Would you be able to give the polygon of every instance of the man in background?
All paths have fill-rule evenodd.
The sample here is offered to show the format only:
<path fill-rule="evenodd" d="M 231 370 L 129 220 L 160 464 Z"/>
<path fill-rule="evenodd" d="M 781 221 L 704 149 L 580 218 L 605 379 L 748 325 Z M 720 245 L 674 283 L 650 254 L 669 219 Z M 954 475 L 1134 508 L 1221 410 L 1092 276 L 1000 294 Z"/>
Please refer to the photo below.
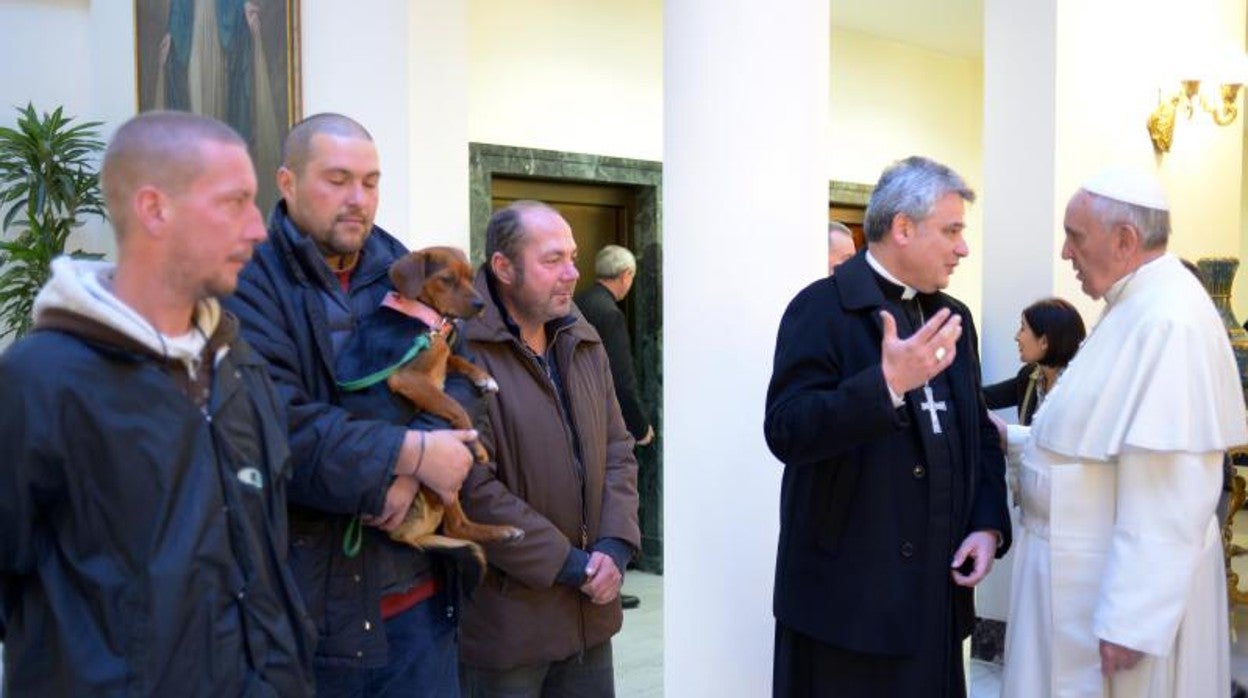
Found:
<path fill-rule="evenodd" d="M 618 305 L 629 293 L 636 277 L 637 266 L 635 256 L 627 249 L 618 245 L 606 245 L 595 256 L 595 283 L 575 297 L 575 303 L 590 324 L 598 331 L 607 352 L 617 398 L 627 427 L 639 446 L 646 446 L 654 442 L 654 430 L 639 399 L 628 328 L 626 317 Z M 621 604 L 624 609 L 637 608 L 641 600 L 635 595 L 621 594 Z"/>
<path fill-rule="evenodd" d="M 592 326 L 598 331 L 607 352 L 616 393 L 627 427 L 639 446 L 649 445 L 654 440 L 654 430 L 639 399 L 626 317 L 618 305 L 629 293 L 636 277 L 637 266 L 635 256 L 626 248 L 616 245 L 606 245 L 595 256 L 595 283 L 575 297 L 575 303 Z"/>
<path fill-rule="evenodd" d="M 312 695 L 313 627 L 287 566 L 286 493 L 291 471 L 283 411 L 260 357 L 238 336 L 238 323 L 216 300 L 234 291 L 240 270 L 266 235 L 255 201 L 256 176 L 242 137 L 218 121 L 181 112 L 147 112 L 123 124 L 111 139 L 102 164 L 102 189 L 117 242 L 117 263 L 57 258 L 51 278 L 36 300 L 34 331 L 0 356 L 0 539 L 0 634 L 4 643 L 4 696 L 157 695 Z"/>
<path fill-rule="evenodd" d="M 828 274 L 832 275 L 835 268 L 852 257 L 856 252 L 852 231 L 845 225 L 837 221 L 829 221 L 828 226 Z"/>

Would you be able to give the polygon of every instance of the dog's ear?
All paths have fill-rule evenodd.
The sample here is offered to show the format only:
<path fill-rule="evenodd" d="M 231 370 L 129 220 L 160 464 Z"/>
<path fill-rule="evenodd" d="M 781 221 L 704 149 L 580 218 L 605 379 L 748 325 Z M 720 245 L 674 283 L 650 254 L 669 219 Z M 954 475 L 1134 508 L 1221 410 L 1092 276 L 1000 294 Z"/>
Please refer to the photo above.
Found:
<path fill-rule="evenodd" d="M 406 298 L 414 300 L 420 296 L 426 277 L 426 254 L 422 251 L 408 253 L 396 261 L 390 266 L 389 275 L 391 280 L 399 294 Z"/>

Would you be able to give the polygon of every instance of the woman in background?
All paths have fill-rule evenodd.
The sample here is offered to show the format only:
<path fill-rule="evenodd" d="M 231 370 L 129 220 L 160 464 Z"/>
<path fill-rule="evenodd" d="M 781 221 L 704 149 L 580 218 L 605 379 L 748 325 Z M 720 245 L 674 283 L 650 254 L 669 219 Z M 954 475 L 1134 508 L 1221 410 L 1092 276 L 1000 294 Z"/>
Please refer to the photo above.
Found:
<path fill-rule="evenodd" d="M 982 388 L 989 409 L 994 410 L 1014 406 L 1018 407 L 1019 424 L 1029 426 L 1035 413 L 1087 334 L 1081 317 L 1073 305 L 1063 299 L 1054 297 L 1037 301 L 1023 310 L 1018 331 L 1015 336 L 1019 351 L 1019 358 L 1025 364 L 1015 377 Z"/>

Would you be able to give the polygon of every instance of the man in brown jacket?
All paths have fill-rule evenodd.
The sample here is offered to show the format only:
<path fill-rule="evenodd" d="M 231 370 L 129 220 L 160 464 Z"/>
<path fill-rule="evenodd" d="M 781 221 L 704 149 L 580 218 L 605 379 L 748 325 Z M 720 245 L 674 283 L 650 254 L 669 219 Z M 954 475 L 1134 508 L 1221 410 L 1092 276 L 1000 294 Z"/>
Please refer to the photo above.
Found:
<path fill-rule="evenodd" d="M 596 332 L 573 307 L 572 294 L 578 276 L 575 265 L 576 244 L 569 225 L 553 208 L 537 202 L 519 201 L 495 213 L 486 229 L 486 260 L 475 281 L 487 305 L 484 315 L 464 326 L 465 336 L 482 366 L 492 374 L 501 388 L 477 426 L 494 462 L 474 466 L 461 492 L 464 509 L 476 521 L 516 525 L 527 532 L 522 542 L 490 546 L 488 578 L 464 609 L 461 625 L 461 684 L 464 696 L 615 695 L 610 638 L 622 627 L 619 595 L 625 564 L 639 547 L 637 468 L 629 435 L 615 397 L 607 355 Z"/>

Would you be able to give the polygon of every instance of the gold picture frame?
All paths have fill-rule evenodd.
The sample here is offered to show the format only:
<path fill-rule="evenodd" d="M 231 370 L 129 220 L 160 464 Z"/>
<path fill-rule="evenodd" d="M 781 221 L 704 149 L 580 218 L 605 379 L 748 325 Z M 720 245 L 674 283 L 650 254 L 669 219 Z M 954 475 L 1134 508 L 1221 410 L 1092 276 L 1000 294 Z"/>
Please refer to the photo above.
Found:
<path fill-rule="evenodd" d="M 280 161 L 281 144 L 292 125 L 302 118 L 299 25 L 299 0 L 135 0 L 137 110 L 178 109 L 212 116 L 232 126 L 246 140 L 256 167 L 260 191 L 257 200 L 262 209 L 276 202 L 275 172 Z"/>

